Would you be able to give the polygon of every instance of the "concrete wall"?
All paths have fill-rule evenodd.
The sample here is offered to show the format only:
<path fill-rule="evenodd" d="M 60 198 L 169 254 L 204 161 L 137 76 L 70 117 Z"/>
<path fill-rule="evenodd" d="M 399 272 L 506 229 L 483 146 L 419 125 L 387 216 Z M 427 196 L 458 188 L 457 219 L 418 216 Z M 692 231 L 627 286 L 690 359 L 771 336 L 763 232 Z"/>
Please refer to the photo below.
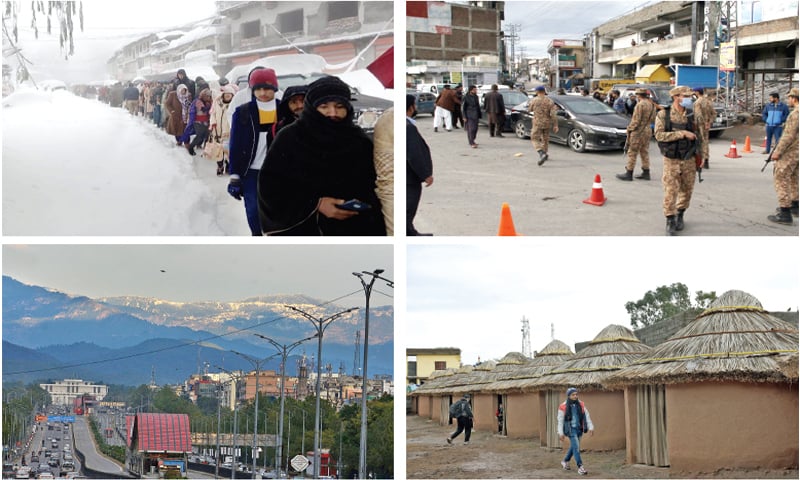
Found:
<path fill-rule="evenodd" d="M 798 467 L 798 385 L 774 384 L 759 384 L 728 382 L 707 382 L 666 386 L 667 422 L 667 437 L 672 472 L 714 472 L 719 469 L 754 468 L 777 469 Z"/>
<path fill-rule="evenodd" d="M 538 437 L 540 425 L 539 420 L 539 393 L 536 392 L 521 394 L 509 394 L 506 398 L 505 414 L 507 419 L 507 434 L 509 438 L 531 438 Z"/>
<path fill-rule="evenodd" d="M 462 58 L 467 55 L 486 54 L 498 55 L 498 39 L 497 35 L 500 30 L 500 10 L 451 4 L 451 34 L 443 34 L 406 31 L 406 60 L 433 60 L 461 62 Z"/>

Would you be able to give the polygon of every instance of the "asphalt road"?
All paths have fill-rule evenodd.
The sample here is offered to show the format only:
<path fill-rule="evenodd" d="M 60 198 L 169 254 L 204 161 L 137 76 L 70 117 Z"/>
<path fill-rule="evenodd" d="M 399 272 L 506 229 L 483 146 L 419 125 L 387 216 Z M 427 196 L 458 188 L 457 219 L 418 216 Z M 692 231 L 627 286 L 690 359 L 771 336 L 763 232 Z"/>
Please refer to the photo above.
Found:
<path fill-rule="evenodd" d="M 424 189 L 415 224 L 417 231 L 448 236 L 492 236 L 497 234 L 502 203 L 509 203 L 517 233 L 528 236 L 664 236 L 665 219 L 662 212 L 663 191 L 661 181 L 663 162 L 654 139 L 650 144 L 651 181 L 622 182 L 614 177 L 625 170 L 622 151 L 575 153 L 566 146 L 551 143 L 548 162 L 540 167 L 536 165 L 538 158 L 530 141 L 516 138 L 512 132 L 507 132 L 504 138 L 490 138 L 486 127 L 479 127 L 476 150 L 469 148 L 464 129 L 433 133 L 431 116 L 418 116 L 418 127 L 431 148 L 434 164 L 434 185 Z M 761 154 L 764 129 L 758 126 L 737 126 L 724 132 L 720 138 L 710 140 L 710 169 L 703 171 L 703 183 L 696 183 L 691 204 L 685 215 L 686 227 L 680 236 L 798 236 L 798 220 L 791 226 L 778 225 L 765 219 L 777 206 L 771 166 L 760 172 L 766 156 Z M 591 195 L 595 174 L 600 174 L 606 204 L 599 207 L 582 203 Z M 726 158 L 734 138 L 737 142 L 737 150 L 741 158 Z M 751 137 L 752 153 L 743 153 L 746 135 Z M 637 162 L 636 175 L 641 172 Z"/>

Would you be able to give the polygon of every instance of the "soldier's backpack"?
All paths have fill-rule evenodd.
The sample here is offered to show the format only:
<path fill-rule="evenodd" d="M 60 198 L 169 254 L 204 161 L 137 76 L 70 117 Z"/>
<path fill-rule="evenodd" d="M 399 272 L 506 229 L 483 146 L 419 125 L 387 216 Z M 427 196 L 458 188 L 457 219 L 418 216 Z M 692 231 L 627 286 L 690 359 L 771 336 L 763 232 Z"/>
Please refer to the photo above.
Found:
<path fill-rule="evenodd" d="M 461 407 L 461 403 L 460 401 L 450 405 L 449 410 L 449 414 L 451 418 L 457 418 L 460 416 L 462 408 Z"/>

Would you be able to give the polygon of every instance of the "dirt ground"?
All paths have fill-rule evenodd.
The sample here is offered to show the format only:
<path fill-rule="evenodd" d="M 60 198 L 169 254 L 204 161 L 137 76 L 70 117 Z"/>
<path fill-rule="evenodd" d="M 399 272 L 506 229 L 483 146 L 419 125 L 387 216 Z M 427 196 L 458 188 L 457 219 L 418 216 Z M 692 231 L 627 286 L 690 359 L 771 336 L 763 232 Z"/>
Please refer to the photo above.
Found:
<path fill-rule="evenodd" d="M 571 471 L 564 471 L 559 464 L 565 452 L 549 450 L 538 445 L 538 439 L 511 439 L 483 431 L 473 432 L 469 445 L 464 445 L 463 433 L 450 446 L 444 439 L 455 430 L 454 426 L 441 426 L 436 422 L 410 414 L 407 418 L 407 458 L 406 473 L 408 478 L 505 478 L 579 478 L 573 459 Z M 641 478 L 645 479 L 674 478 L 798 478 L 798 470 L 721 470 L 712 474 L 682 473 L 671 472 L 669 468 L 663 468 L 641 465 L 625 465 L 625 450 L 606 452 L 582 452 L 582 460 L 590 478 Z"/>

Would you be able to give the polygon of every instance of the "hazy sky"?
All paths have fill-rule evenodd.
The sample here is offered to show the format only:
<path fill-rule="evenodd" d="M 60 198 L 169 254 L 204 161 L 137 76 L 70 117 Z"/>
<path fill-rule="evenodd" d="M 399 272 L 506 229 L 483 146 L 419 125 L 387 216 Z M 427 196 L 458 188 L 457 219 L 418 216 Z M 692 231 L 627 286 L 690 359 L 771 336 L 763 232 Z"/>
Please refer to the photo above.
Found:
<path fill-rule="evenodd" d="M 407 306 L 405 346 L 415 348 L 456 347 L 462 349 L 462 362 L 467 363 L 503 357 L 508 351 L 522 351 L 522 316 L 530 321 L 532 351 L 541 350 L 551 339 L 551 322 L 555 329 L 555 337 L 573 347 L 575 342 L 592 340 L 605 326 L 615 323 L 630 328 L 630 320 L 623 304 L 641 299 L 646 292 L 660 286 L 680 282 L 686 284 L 693 297 L 695 290 L 716 291 L 718 296 L 730 289 L 742 290 L 756 296 L 767 310 L 782 311 L 798 309 L 800 268 L 796 250 L 796 238 L 770 238 L 768 246 L 762 238 L 620 238 L 535 238 L 468 245 L 409 246 L 407 256 Z"/>
<path fill-rule="evenodd" d="M 83 0 L 84 29 L 81 33 L 76 16 L 73 34 L 76 54 L 66 61 L 59 45 L 59 35 L 55 20 L 51 35 L 46 33 L 46 16 L 37 13 L 39 38 L 35 39 L 31 23 L 31 2 L 17 2 L 20 9 L 18 26 L 19 34 L 19 43 L 24 55 L 34 63 L 30 68 L 36 80 L 57 79 L 67 82 L 86 82 L 105 79 L 106 63 L 116 50 L 147 33 L 175 27 L 212 16 L 215 12 L 214 0 L 138 0 L 134 2 L 125 2 L 114 0 Z M 17 66 L 16 61 L 11 61 L 10 65 Z M 7 39 L 3 38 L 4 46 Z"/>
<path fill-rule="evenodd" d="M 520 24 L 522 28 L 519 34 L 519 45 L 523 45 L 528 58 L 539 58 L 548 56 L 547 45 L 554 39 L 569 39 L 580 40 L 595 27 L 611 19 L 626 13 L 647 2 L 632 1 L 508 1 L 505 4 L 505 20 L 502 27 L 507 31 L 507 26 L 511 24 Z"/>
<path fill-rule="evenodd" d="M 372 271 L 378 268 L 384 269 L 383 277 L 394 281 L 392 245 L 230 245 L 4 245 L 2 261 L 3 273 L 24 283 L 46 287 L 67 293 L 91 297 L 129 295 L 154 297 L 176 301 L 207 300 L 229 301 L 270 294 L 305 294 L 325 302 L 355 292 L 356 293 L 334 303 L 343 306 L 364 306 L 364 294 L 361 284 L 351 272 Z M 393 305 L 393 289 L 377 280 L 371 296 L 371 305 Z"/>

